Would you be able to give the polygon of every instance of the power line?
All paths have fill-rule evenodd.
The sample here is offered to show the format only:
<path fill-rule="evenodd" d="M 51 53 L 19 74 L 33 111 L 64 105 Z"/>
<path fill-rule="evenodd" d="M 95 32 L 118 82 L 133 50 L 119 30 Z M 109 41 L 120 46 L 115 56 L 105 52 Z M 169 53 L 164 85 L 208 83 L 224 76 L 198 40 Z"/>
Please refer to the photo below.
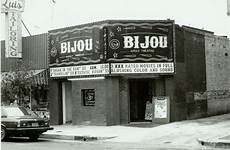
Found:
<path fill-rule="evenodd" d="M 23 25 L 27 31 L 30 36 L 32 36 L 25 24 L 21 18 L 21 21 Z"/>

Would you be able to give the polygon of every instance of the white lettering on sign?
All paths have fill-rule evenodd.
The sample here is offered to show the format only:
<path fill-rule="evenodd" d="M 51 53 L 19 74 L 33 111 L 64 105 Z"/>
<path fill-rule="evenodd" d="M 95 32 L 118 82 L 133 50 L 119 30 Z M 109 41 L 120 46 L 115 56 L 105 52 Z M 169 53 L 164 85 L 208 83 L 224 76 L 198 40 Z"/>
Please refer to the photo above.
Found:
<path fill-rule="evenodd" d="M 174 63 L 113 63 L 115 64 L 111 64 L 111 74 L 128 74 L 132 73 L 136 74 L 143 73 L 173 73 L 174 71 Z"/>
<path fill-rule="evenodd" d="M 2 3 L 2 12 L 6 12 L 14 10 L 12 11 L 20 11 L 20 12 L 24 11 L 25 1 L 23 0 L 3 0 Z"/>
<path fill-rule="evenodd" d="M 141 43 L 139 41 L 140 36 L 123 36 L 124 40 L 124 48 L 132 48 L 136 49 L 140 48 L 144 49 L 149 48 L 155 48 L 159 47 L 162 48 L 166 48 L 167 46 L 167 36 L 144 36 L 144 41 L 145 42 Z"/>
<path fill-rule="evenodd" d="M 8 15 L 8 43 L 6 51 L 6 57 L 11 57 L 20 58 L 22 57 L 21 48 L 20 41 L 21 43 L 20 34 L 21 36 L 20 30 L 21 32 L 20 28 L 21 26 L 19 22 L 20 22 L 20 15 L 18 13 L 14 12 L 9 12 Z"/>
<path fill-rule="evenodd" d="M 87 39 L 83 40 L 76 40 L 72 42 L 68 41 L 69 42 L 62 42 L 61 45 L 61 53 L 71 53 L 78 52 L 76 51 L 82 52 L 86 50 L 87 51 L 91 51 L 93 48 L 93 40 L 91 39 Z"/>
<path fill-rule="evenodd" d="M 95 64 L 93 65 L 76 66 L 60 67 L 50 68 L 50 77 L 68 77 L 77 76 L 94 75 L 102 75 L 109 74 L 109 64 Z"/>

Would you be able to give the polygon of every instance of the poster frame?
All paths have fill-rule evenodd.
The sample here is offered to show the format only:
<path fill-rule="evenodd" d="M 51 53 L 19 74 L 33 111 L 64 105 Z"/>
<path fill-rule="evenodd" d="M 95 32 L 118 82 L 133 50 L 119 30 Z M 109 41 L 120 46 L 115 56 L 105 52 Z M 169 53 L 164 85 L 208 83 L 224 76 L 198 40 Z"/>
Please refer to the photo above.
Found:
<path fill-rule="evenodd" d="M 157 123 L 169 123 L 170 121 L 170 97 L 168 96 L 157 96 L 152 98 L 153 109 L 152 122 Z M 167 111 L 167 117 L 165 118 L 156 118 L 155 116 L 155 112 L 156 100 L 159 99 L 164 99 L 168 102 L 166 102 L 167 106 L 166 105 L 167 109 L 166 107 Z"/>

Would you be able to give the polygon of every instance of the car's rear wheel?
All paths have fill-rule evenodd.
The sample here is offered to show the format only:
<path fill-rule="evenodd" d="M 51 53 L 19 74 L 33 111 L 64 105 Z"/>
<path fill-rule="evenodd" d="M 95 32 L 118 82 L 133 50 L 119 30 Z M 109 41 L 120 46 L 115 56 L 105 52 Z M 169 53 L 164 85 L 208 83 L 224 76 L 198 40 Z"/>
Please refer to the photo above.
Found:
<path fill-rule="evenodd" d="M 40 135 L 41 134 L 33 134 L 35 135 L 30 135 L 29 138 L 31 141 L 37 141 Z"/>
<path fill-rule="evenodd" d="M 5 127 L 1 126 L 1 141 L 3 141 L 6 137 L 6 131 Z"/>

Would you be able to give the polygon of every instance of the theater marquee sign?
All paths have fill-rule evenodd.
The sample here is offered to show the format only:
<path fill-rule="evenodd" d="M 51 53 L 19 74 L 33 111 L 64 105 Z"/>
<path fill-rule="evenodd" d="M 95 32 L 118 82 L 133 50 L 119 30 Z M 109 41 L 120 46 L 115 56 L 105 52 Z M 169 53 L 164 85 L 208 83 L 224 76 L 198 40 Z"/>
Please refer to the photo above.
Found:
<path fill-rule="evenodd" d="M 83 26 L 78 26 L 49 31 L 50 75 L 52 77 L 76 77 L 96 75 L 103 75 L 101 76 L 112 74 L 129 74 L 152 73 L 175 73 L 174 64 L 173 28 L 174 24 L 172 21 L 154 22 L 124 22 L 119 22 L 99 25 Z"/>
<path fill-rule="evenodd" d="M 139 73 L 174 73 L 174 64 L 173 41 L 173 22 L 146 22 L 142 23 L 140 22 L 138 23 L 130 23 L 116 24 L 108 27 L 108 41 L 109 45 L 108 52 L 108 60 L 111 64 L 111 73 L 114 74 Z"/>
<path fill-rule="evenodd" d="M 102 36 L 100 28 L 97 26 L 93 26 L 89 27 L 73 27 L 55 30 L 49 31 L 49 51 L 50 65 L 49 63 L 50 71 L 50 77 L 75 77 L 91 75 L 102 75 L 110 73 L 108 69 L 108 64 L 105 64 L 104 51 L 102 45 L 101 36 Z"/>

